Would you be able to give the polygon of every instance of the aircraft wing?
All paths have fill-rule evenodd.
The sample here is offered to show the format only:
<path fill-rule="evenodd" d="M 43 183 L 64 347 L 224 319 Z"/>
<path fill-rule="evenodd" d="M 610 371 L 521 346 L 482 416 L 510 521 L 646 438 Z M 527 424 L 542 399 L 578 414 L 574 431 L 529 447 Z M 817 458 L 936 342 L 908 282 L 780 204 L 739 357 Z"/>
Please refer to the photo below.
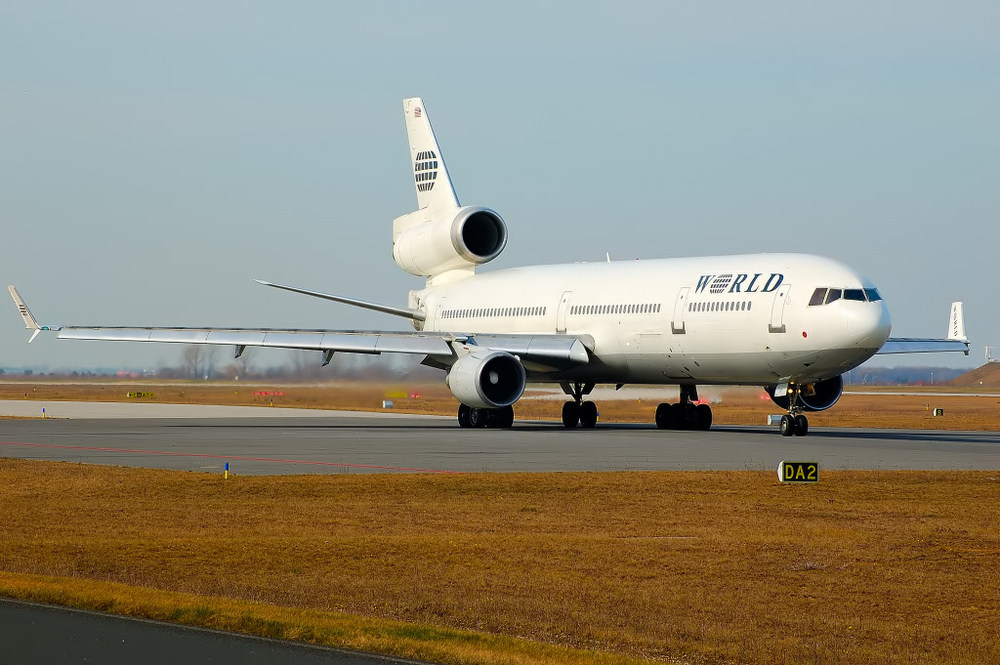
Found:
<path fill-rule="evenodd" d="M 946 339 L 922 338 L 889 338 L 876 355 L 924 353 L 955 352 L 961 352 L 968 356 L 969 350 L 969 344 L 968 340 L 963 341 Z"/>
<path fill-rule="evenodd" d="M 876 355 L 951 352 L 960 352 L 969 355 L 969 341 L 965 333 L 964 311 L 963 302 L 953 302 L 951 308 L 948 333 L 947 338 L 889 338 Z"/>
<path fill-rule="evenodd" d="M 33 330 L 30 342 L 42 331 L 55 331 L 59 339 L 94 340 L 217 345 L 234 347 L 236 358 L 248 347 L 261 347 L 316 350 L 326 353 L 324 364 L 329 362 L 334 352 L 371 354 L 394 353 L 430 356 L 438 365 L 447 366 L 458 358 L 464 347 L 480 347 L 507 352 L 539 367 L 553 369 L 588 363 L 595 342 L 588 336 L 517 334 L 480 334 L 464 332 L 411 332 L 284 329 L 82 326 L 41 325 L 37 321 L 14 286 L 8 287 L 27 329 Z"/>

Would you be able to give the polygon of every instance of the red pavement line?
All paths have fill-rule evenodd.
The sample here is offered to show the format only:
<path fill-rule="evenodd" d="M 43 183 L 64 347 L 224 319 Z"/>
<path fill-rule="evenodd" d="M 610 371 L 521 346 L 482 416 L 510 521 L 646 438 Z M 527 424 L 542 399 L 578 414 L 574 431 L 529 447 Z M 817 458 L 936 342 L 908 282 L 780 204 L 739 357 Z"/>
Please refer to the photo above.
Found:
<path fill-rule="evenodd" d="M 251 461 L 338 467 L 406 472 L 456 474 L 461 472 L 444 470 L 356 464 L 301 460 L 295 460 L 238 456 L 162 451 L 83 446 L 10 442 L 4 442 L 0 441 L 0 445 L 24 447 L 124 453 L 205 458 L 227 460 Z"/>

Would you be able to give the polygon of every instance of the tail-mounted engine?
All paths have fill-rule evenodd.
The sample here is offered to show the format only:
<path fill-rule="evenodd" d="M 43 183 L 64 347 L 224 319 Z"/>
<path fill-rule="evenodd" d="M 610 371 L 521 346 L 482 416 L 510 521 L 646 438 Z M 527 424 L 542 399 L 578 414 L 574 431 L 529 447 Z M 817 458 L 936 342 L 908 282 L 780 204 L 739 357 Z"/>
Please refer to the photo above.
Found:
<path fill-rule="evenodd" d="M 414 217 L 427 214 L 422 210 L 396 219 L 393 249 L 393 257 L 397 264 L 411 275 L 432 277 L 454 270 L 470 270 L 495 258 L 501 253 L 507 243 L 507 228 L 499 214 L 492 210 L 481 207 L 461 207 L 455 213 L 424 221 Z"/>
<path fill-rule="evenodd" d="M 840 398 L 843 391 L 843 380 L 841 375 L 815 383 L 802 385 L 799 395 L 799 402 L 805 411 L 821 411 L 831 408 Z M 789 394 L 779 397 L 774 396 L 776 386 L 771 385 L 765 387 L 773 402 L 783 409 L 788 409 L 790 402 Z"/>
<path fill-rule="evenodd" d="M 458 400 L 468 406 L 480 408 L 499 408 L 511 405 L 521 397 L 526 384 L 526 372 L 520 361 L 509 353 L 482 349 L 464 356 L 453 364 L 446 378 L 447 385 Z"/>

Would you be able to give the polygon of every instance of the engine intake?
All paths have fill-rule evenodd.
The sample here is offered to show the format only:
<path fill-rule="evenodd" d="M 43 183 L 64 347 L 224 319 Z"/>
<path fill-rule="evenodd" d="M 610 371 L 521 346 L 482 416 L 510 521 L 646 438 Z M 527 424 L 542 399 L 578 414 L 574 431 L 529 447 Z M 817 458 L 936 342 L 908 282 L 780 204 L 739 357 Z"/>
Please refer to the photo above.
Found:
<path fill-rule="evenodd" d="M 455 215 L 423 222 L 404 230 L 396 237 L 393 248 L 393 257 L 397 264 L 411 274 L 419 276 L 434 276 L 453 269 L 468 268 L 483 264 L 497 257 L 505 248 L 507 241 L 507 228 L 499 214 L 492 210 L 480 207 L 465 207 L 459 209 Z"/>
<path fill-rule="evenodd" d="M 799 400 L 805 411 L 821 411 L 831 408 L 840 398 L 843 391 L 843 379 L 841 375 L 815 383 L 803 385 L 800 393 Z M 777 386 L 769 385 L 765 389 L 774 403 L 786 410 L 789 408 L 790 398 L 787 394 L 781 397 L 775 397 L 774 393 Z"/>
<path fill-rule="evenodd" d="M 510 406 L 522 396 L 526 383 L 526 372 L 520 361 L 510 354 L 502 351 L 477 350 L 461 358 L 453 364 L 447 376 L 446 382 L 455 397 L 465 405 L 480 408 L 496 408 Z"/>

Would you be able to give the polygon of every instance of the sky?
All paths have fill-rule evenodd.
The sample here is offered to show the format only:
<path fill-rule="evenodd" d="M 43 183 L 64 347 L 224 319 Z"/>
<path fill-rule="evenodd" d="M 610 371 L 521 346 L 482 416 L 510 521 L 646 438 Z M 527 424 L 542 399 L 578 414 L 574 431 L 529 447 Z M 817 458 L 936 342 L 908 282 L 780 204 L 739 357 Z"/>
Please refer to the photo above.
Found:
<path fill-rule="evenodd" d="M 253 277 L 402 306 L 421 280 L 403 273 L 391 259 L 391 221 L 416 208 L 400 100 L 423 96 L 461 202 L 497 209 L 509 225 L 508 247 L 486 270 L 542 263 L 770 252 L 807 252 L 840 259 L 873 280 L 889 304 L 896 336 L 944 336 L 950 301 L 964 300 L 971 356 L 890 357 L 892 363 L 978 367 L 989 339 L 1000 345 L 996 262 L 1000 241 L 1000 6 L 995 2 L 586 2 L 105 2 L 36 2 L 0 2 L 0 280 L 17 286 L 42 323 L 405 329 L 406 321 L 256 285 Z M 181 350 L 174 346 L 65 341 L 42 335 L 32 345 L 12 303 L 0 307 L 0 367 L 153 367 L 178 360 Z"/>

